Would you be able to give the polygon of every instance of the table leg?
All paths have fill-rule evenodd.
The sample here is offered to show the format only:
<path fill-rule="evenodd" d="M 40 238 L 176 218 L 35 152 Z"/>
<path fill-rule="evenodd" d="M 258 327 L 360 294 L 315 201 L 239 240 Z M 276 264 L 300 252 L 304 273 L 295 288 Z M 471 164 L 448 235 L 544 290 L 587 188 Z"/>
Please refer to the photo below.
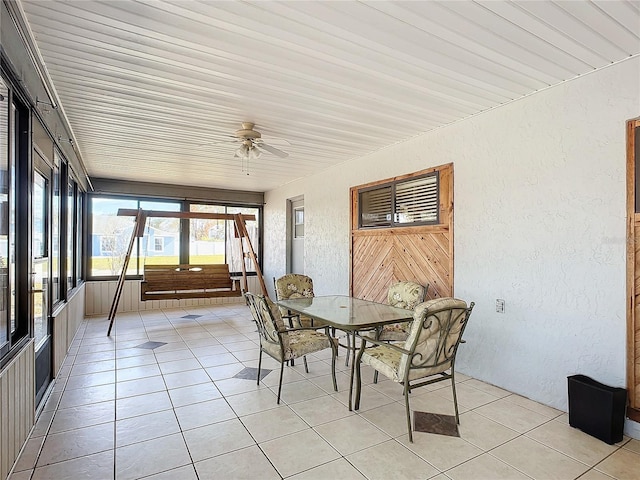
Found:
<path fill-rule="evenodd" d="M 351 360 L 350 389 L 349 390 L 349 411 L 352 411 L 352 398 L 353 386 L 355 366 L 355 339 L 356 337 L 355 332 L 350 332 L 352 337 L 351 352 L 352 355 Z"/>

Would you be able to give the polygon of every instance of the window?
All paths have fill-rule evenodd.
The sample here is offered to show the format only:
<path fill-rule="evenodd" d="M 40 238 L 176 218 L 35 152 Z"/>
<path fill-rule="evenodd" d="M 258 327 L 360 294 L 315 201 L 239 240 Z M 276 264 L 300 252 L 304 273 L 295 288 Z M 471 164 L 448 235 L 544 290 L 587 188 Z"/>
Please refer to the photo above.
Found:
<path fill-rule="evenodd" d="M 105 235 L 100 238 L 100 251 L 101 255 L 113 254 L 117 248 L 117 237 L 113 235 Z"/>
<path fill-rule="evenodd" d="M 361 190 L 359 194 L 359 228 L 367 228 L 439 224 L 439 176 L 437 171 L 427 175 L 402 181 L 398 181 Z"/>
<path fill-rule="evenodd" d="M 51 222 L 51 251 L 52 273 L 52 282 L 51 289 L 53 306 L 61 300 L 61 295 L 60 280 L 62 276 L 61 251 L 61 185 L 60 156 L 56 150 L 54 156 L 53 181 L 52 185 Z"/>
<path fill-rule="evenodd" d="M 66 219 L 67 223 L 66 228 L 66 264 L 67 286 L 67 290 L 71 290 L 76 286 L 75 267 L 76 258 L 75 253 L 77 251 L 75 230 L 76 224 L 76 217 L 75 213 L 77 193 L 77 185 L 75 181 L 70 178 L 67 185 Z"/>
<path fill-rule="evenodd" d="M 298 207 L 294 209 L 294 238 L 304 238 L 304 207 Z"/>
<path fill-rule="evenodd" d="M 7 82 L 0 74 L 0 367 L 6 363 L 29 335 L 29 323 L 28 306 L 29 292 L 18 285 L 18 273 L 22 277 L 31 276 L 26 262 L 29 248 L 26 244 L 27 236 L 18 237 L 17 223 L 28 221 L 26 203 L 18 203 L 23 197 L 18 194 L 18 190 L 26 185 L 30 174 L 23 161 L 29 158 L 30 142 L 29 127 L 30 121 L 28 108 L 16 96 Z"/>
<path fill-rule="evenodd" d="M 127 275 L 132 276 L 142 276 L 145 264 L 228 264 L 231 273 L 239 273 L 243 270 L 239 239 L 235 236 L 235 227 L 233 220 L 160 218 L 149 217 L 146 224 L 144 236 L 141 242 L 135 239 Z M 91 254 L 87 265 L 89 278 L 113 278 L 120 274 L 132 233 L 135 217 L 117 217 L 118 208 L 163 211 L 184 211 L 229 214 L 241 213 L 254 216 L 255 220 L 247 221 L 246 226 L 255 254 L 259 256 L 260 226 L 261 208 L 232 206 L 191 202 L 152 200 L 100 195 L 90 195 L 89 200 L 90 230 L 88 234 L 88 243 Z M 247 273 L 255 273 L 255 267 L 248 257 L 244 262 Z"/>
<path fill-rule="evenodd" d="M 227 220 L 205 219 L 189 219 L 190 240 L 189 247 L 189 263 L 196 264 L 228 264 L 231 272 L 238 273 L 242 271 L 241 256 L 239 240 L 235 235 L 235 226 L 233 221 Z M 230 214 L 241 213 L 247 215 L 255 215 L 256 221 L 246 221 L 246 226 L 253 248 L 258 256 L 259 222 L 260 209 L 256 208 L 230 207 L 220 205 L 190 204 L 190 212 L 200 212 Z M 245 267 L 247 272 L 255 272 L 255 268 L 249 259 L 245 259 Z"/>
<path fill-rule="evenodd" d="M 155 237 L 154 240 L 154 251 L 157 252 L 163 252 L 164 250 L 164 237 Z"/>
<path fill-rule="evenodd" d="M 171 211 L 180 211 L 181 203 L 101 196 L 92 196 L 91 201 L 91 228 L 88 245 L 91 251 L 88 268 L 90 277 L 113 277 L 120 274 L 131 239 L 135 218 L 116 215 L 119 209 L 137 209 Z M 141 275 L 145 264 L 180 264 L 180 220 L 175 218 L 160 218 L 148 217 L 142 241 L 135 239 L 126 275 Z M 163 249 L 159 251 L 155 249 L 155 240 L 149 240 L 163 237 Z"/>

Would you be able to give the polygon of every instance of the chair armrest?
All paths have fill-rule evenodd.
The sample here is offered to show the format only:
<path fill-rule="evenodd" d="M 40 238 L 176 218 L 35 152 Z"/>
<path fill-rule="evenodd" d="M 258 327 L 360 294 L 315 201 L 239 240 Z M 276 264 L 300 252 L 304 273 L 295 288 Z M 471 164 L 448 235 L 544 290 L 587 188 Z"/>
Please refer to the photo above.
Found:
<path fill-rule="evenodd" d="M 407 349 L 402 348 L 395 344 L 389 343 L 385 341 L 376 340 L 362 336 L 358 335 L 359 338 L 361 338 L 361 345 L 360 349 L 363 350 L 366 348 L 365 345 L 366 343 L 370 343 L 374 345 L 388 347 L 399 352 L 403 354 L 409 355 L 410 353 Z"/>

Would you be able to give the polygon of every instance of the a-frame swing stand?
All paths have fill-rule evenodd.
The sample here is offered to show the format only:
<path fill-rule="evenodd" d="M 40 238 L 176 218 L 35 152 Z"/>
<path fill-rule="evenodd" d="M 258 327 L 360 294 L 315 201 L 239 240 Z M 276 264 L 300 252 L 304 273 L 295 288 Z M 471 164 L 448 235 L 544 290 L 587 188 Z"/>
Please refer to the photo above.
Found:
<path fill-rule="evenodd" d="M 242 258 L 242 290 L 235 289 L 237 282 L 230 278 L 214 280 L 214 286 L 219 286 L 218 282 L 222 280 L 221 286 L 229 288 L 207 290 L 207 285 L 197 285 L 199 290 L 190 289 L 182 293 L 177 291 L 178 286 L 172 286 L 172 293 L 162 293 L 154 298 L 162 299 L 169 298 L 177 299 L 188 298 L 197 298 L 219 296 L 239 296 L 248 291 L 248 287 L 245 258 L 250 258 L 253 262 L 263 295 L 268 296 L 268 294 L 258 262 L 246 228 L 245 220 L 256 220 L 254 215 L 212 213 L 204 212 L 180 212 L 124 209 L 119 209 L 118 216 L 135 216 L 135 222 L 131 237 L 116 288 L 109 314 L 109 327 L 106 335 L 110 336 L 122 292 L 129 263 L 136 238 L 143 238 L 147 217 L 155 217 L 189 219 L 197 218 L 201 219 L 234 220 L 235 236 L 239 239 Z M 198 284 L 202 283 L 204 267 L 189 268 L 188 264 L 187 265 L 173 266 L 169 276 L 162 274 L 160 285 L 164 284 L 165 290 L 167 282 L 175 282 L 176 275 L 180 276 L 181 281 L 188 283 Z M 191 277 L 198 277 L 195 282 L 187 280 Z M 149 294 L 146 299 L 152 298 Z"/>

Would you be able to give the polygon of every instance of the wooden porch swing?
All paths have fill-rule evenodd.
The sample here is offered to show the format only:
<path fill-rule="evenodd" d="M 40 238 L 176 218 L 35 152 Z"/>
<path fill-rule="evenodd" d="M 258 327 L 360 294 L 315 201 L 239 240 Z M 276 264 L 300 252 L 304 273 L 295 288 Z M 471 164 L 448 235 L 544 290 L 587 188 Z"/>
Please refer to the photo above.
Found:
<path fill-rule="evenodd" d="M 242 287 L 238 277 L 231 277 L 228 264 L 176 265 L 145 265 L 143 279 L 141 283 L 141 301 L 154 300 L 178 300 L 183 299 L 242 296 L 248 289 L 245 258 L 250 258 L 253 262 L 263 295 L 268 296 L 260 268 L 246 228 L 246 220 L 256 220 L 254 215 L 196 212 L 186 212 L 120 209 L 117 216 L 135 216 L 135 221 L 133 230 L 109 314 L 109 326 L 107 335 L 110 335 L 115 318 L 135 240 L 143 237 L 148 216 L 161 218 L 234 220 L 235 237 L 239 239 L 242 259 Z"/>

